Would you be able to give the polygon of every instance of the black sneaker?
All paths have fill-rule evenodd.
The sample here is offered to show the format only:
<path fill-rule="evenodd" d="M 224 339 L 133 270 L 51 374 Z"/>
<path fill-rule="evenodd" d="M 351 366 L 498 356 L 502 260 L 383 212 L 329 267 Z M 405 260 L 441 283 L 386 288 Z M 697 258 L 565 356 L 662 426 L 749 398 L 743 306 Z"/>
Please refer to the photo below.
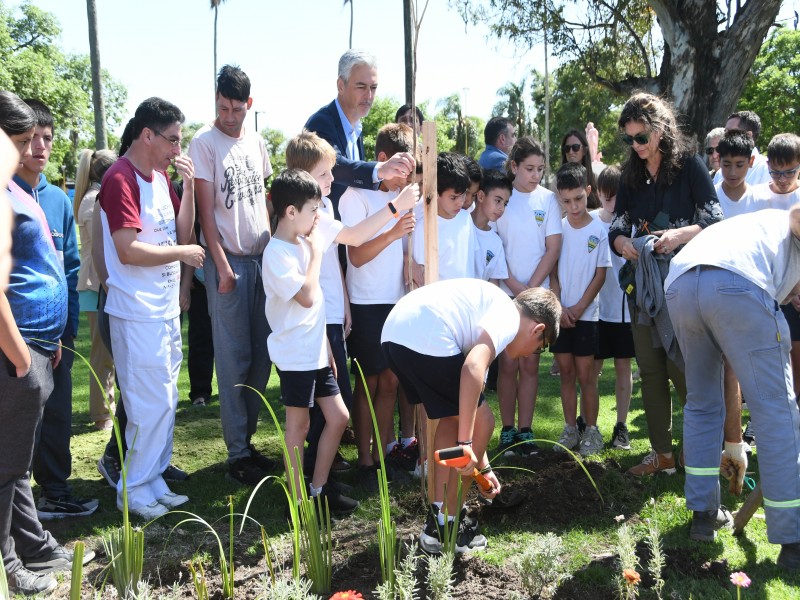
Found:
<path fill-rule="evenodd" d="M 444 527 L 438 524 L 438 518 L 439 510 L 438 506 L 431 504 L 426 523 L 419 537 L 419 541 L 421 549 L 429 554 L 438 555 L 442 553 L 442 540 L 444 536 Z"/>
<path fill-rule="evenodd" d="M 582 416 L 578 416 L 576 420 L 576 426 L 578 430 L 580 436 L 582 437 L 586 429 L 586 423 L 583 417 Z"/>
<path fill-rule="evenodd" d="M 278 466 L 278 462 L 264 455 L 258 451 L 252 443 L 248 447 L 251 453 L 250 458 L 255 465 L 263 471 L 268 472 L 274 471 Z"/>
<path fill-rule="evenodd" d="M 417 460 L 414 456 L 403 448 L 400 443 L 397 443 L 389 454 L 384 458 L 388 469 L 393 468 L 398 471 L 413 472 L 416 466 Z"/>
<path fill-rule="evenodd" d="M 356 474 L 356 480 L 358 485 L 368 494 L 374 494 L 378 492 L 379 484 L 376 465 L 359 465 Z"/>
<path fill-rule="evenodd" d="M 526 428 L 520 430 L 514 437 L 515 447 L 514 445 L 513 450 L 517 455 L 524 456 L 529 456 L 537 454 L 539 451 L 538 445 L 533 441 L 534 437 L 532 431 Z"/>
<path fill-rule="evenodd" d="M 629 431 L 625 423 L 618 422 L 613 429 L 611 445 L 613 448 L 618 449 L 631 450 Z"/>
<path fill-rule="evenodd" d="M 459 518 L 461 523 L 462 522 L 468 527 L 477 530 L 479 525 L 479 522 L 477 518 L 469 515 L 466 507 L 462 507 Z"/>
<path fill-rule="evenodd" d="M 121 469 L 118 457 L 116 457 L 105 452 L 98 461 L 97 468 L 98 471 L 112 488 L 116 489 L 120 476 Z"/>
<path fill-rule="evenodd" d="M 255 486 L 262 480 L 267 477 L 267 473 L 257 466 L 251 457 L 245 457 L 228 462 L 228 471 L 226 475 L 227 478 L 242 484 L 250 486 Z"/>
<path fill-rule="evenodd" d="M 743 440 L 751 447 L 756 447 L 756 439 L 754 429 L 752 425 L 752 421 L 748 419 L 748 422 L 745 428 L 742 436 Z"/>
<path fill-rule="evenodd" d="M 337 486 L 326 483 L 323 487 L 319 496 L 320 500 L 327 499 L 329 509 L 331 514 L 338 516 L 348 515 L 355 511 L 359 505 L 358 501 L 345 495 L 340 492 Z"/>
<path fill-rule="evenodd" d="M 697 541 L 708 542 L 713 542 L 716 538 L 716 534 L 717 530 L 725 528 L 731 529 L 733 525 L 733 518 L 730 512 L 724 507 L 720 507 L 719 509 L 710 511 L 693 511 L 693 516 L 690 531 L 690 539 Z"/>
<path fill-rule="evenodd" d="M 43 496 L 39 500 L 37 506 L 37 514 L 40 521 L 56 520 L 64 518 L 88 516 L 95 512 L 99 505 L 98 499 L 89 499 L 77 498 L 73 496 L 64 496 L 57 498 L 50 498 Z"/>
<path fill-rule="evenodd" d="M 352 465 L 343 457 L 338 450 L 331 466 L 331 471 L 333 472 L 340 473 L 348 471 L 352 469 Z"/>
<path fill-rule="evenodd" d="M 162 474 L 162 476 L 166 481 L 179 482 L 185 481 L 189 479 L 189 475 L 185 471 L 174 465 L 170 464 L 167 468 Z"/>
<path fill-rule="evenodd" d="M 477 533 L 477 524 L 473 527 L 470 520 L 460 519 L 458 527 L 458 532 L 456 538 L 456 553 L 463 553 L 482 550 L 486 548 L 488 544 L 485 536 Z"/>
<path fill-rule="evenodd" d="M 780 552 L 776 562 L 778 566 L 787 570 L 791 570 L 795 571 L 800 570 L 800 542 L 796 542 L 794 543 L 782 544 Z"/>
<path fill-rule="evenodd" d="M 71 570 L 74 556 L 74 552 L 65 548 L 64 546 L 58 545 L 46 556 L 39 558 L 23 560 L 26 569 L 32 572 L 41 573 L 48 573 L 56 571 L 66 571 Z M 83 566 L 95 558 L 95 552 L 89 548 L 85 548 L 82 562 Z"/>
<path fill-rule="evenodd" d="M 8 576 L 8 583 L 10 592 L 27 596 L 33 596 L 39 594 L 50 594 L 58 585 L 56 579 L 48 574 L 44 573 L 35 573 L 21 566 L 18 570 Z"/>
<path fill-rule="evenodd" d="M 510 427 L 507 429 L 503 428 L 500 433 L 500 438 L 496 453 L 501 456 L 513 456 L 515 452 L 514 443 L 515 445 L 515 437 L 519 431 L 514 427 Z"/>
<path fill-rule="evenodd" d="M 339 480 L 333 473 L 329 473 L 328 481 L 327 484 L 333 487 L 337 490 L 343 495 L 348 496 L 353 492 L 353 486 L 347 484 Z M 312 477 L 311 475 L 305 475 L 304 478 L 306 485 L 310 485 Z"/>

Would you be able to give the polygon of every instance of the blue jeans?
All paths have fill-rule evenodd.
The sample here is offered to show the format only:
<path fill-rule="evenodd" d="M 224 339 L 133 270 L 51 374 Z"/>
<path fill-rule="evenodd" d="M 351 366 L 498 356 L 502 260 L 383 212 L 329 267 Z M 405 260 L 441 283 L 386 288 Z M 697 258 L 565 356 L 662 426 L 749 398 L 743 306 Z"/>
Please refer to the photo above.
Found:
<path fill-rule="evenodd" d="M 271 363 L 267 346 L 267 338 L 271 331 L 265 315 L 266 300 L 261 275 L 261 256 L 239 256 L 226 253 L 226 257 L 237 278 L 236 285 L 230 293 L 222 294 L 218 292 L 218 274 L 216 265 L 208 252 L 204 264 L 204 272 L 212 330 L 223 435 L 230 461 L 250 456 L 249 443 L 256 431 L 259 414 L 263 404 L 260 396 L 250 389 L 236 386 L 243 384 L 265 393 L 271 370 Z"/>
<path fill-rule="evenodd" d="M 790 340 L 789 329 L 776 301 L 749 280 L 726 270 L 701 265 L 680 276 L 666 292 L 667 305 L 686 364 L 687 402 L 684 411 L 684 430 L 686 473 L 685 491 L 687 508 L 696 511 L 710 511 L 720 506 L 719 468 L 725 412 L 723 382 L 723 354 L 736 374 L 749 407 L 758 440 L 758 455 L 769 541 L 778 544 L 800 542 L 800 414 L 795 403 L 789 354 Z"/>

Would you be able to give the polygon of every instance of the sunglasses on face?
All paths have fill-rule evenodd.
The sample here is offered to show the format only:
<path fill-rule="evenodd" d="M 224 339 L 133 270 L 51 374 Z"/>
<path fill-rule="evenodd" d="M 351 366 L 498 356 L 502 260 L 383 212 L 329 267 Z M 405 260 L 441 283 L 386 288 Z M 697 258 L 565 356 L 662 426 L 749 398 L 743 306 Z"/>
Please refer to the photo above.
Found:
<path fill-rule="evenodd" d="M 710 156 L 711 155 L 715 153 L 718 153 L 718 151 L 717 147 L 707 147 L 705 150 L 706 155 Z"/>
<path fill-rule="evenodd" d="M 794 178 L 800 168 L 800 164 L 792 169 L 785 170 L 781 171 L 777 170 L 769 170 L 769 174 L 773 180 L 790 179 Z"/>
<path fill-rule="evenodd" d="M 566 153 L 570 152 L 576 153 L 580 151 L 584 146 L 581 144 L 565 144 L 563 148 L 565 154 Z"/>
<path fill-rule="evenodd" d="M 631 147 L 635 143 L 639 145 L 646 145 L 649 141 L 650 133 L 644 132 L 631 136 L 627 134 L 622 134 L 621 136 L 622 142 Z"/>

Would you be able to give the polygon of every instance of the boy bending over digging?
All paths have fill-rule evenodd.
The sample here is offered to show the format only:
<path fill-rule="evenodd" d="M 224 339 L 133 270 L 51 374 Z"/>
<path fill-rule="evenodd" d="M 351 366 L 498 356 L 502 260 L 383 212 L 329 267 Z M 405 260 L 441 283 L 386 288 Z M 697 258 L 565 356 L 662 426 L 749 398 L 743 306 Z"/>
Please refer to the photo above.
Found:
<path fill-rule="evenodd" d="M 420 537 L 420 545 L 427 553 L 441 553 L 445 519 L 452 521 L 457 512 L 460 516 L 455 550 L 460 553 L 484 548 L 487 544 L 485 537 L 477 534 L 477 524 L 465 520 L 466 509 L 457 505 L 457 476 L 462 475 L 464 488 L 468 490 L 474 466 L 482 470 L 493 487 L 488 492 L 480 491 L 485 497 L 492 498 L 500 492 L 501 486 L 489 463 L 485 448 L 494 431 L 494 417 L 484 398 L 482 391 L 487 368 L 503 349 L 513 359 L 540 352 L 558 336 L 561 307 L 555 295 L 544 288 L 527 288 L 513 300 L 495 285 L 478 279 L 453 279 L 435 283 L 415 290 L 401 299 L 391 311 L 384 326 L 381 341 L 389 366 L 396 374 L 411 403 L 422 403 L 431 419 L 440 419 L 434 441 L 435 450 L 460 445 L 471 460 L 461 468 L 452 469 L 436 464 L 434 478 L 434 501 Z"/>

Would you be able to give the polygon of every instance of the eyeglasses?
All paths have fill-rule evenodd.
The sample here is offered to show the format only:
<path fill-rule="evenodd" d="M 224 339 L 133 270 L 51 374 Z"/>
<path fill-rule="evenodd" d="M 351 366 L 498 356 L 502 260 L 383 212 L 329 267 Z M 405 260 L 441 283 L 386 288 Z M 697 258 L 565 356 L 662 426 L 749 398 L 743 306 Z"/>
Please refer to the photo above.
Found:
<path fill-rule="evenodd" d="M 159 131 L 155 131 L 156 135 L 160 137 L 161 137 L 167 141 L 174 147 L 178 147 L 181 143 L 181 139 L 177 139 L 169 138 L 165 136 L 160 132 Z"/>
<path fill-rule="evenodd" d="M 650 134 L 649 132 L 644 132 L 631 136 L 627 134 L 622 134 L 621 139 L 626 145 L 631 146 L 635 143 L 639 145 L 645 145 L 649 142 Z"/>
<path fill-rule="evenodd" d="M 715 153 L 718 153 L 718 148 L 716 147 L 707 147 L 705 150 L 705 154 L 709 156 Z"/>
<path fill-rule="evenodd" d="M 800 168 L 800 164 L 792 169 L 784 170 L 783 171 L 777 170 L 769 170 L 769 174 L 773 180 L 792 179 L 797 173 Z"/>
<path fill-rule="evenodd" d="M 576 153 L 580 151 L 580 150 L 585 147 L 581 144 L 566 144 L 563 146 L 563 150 L 565 154 L 571 151 L 571 152 Z"/>
<path fill-rule="evenodd" d="M 539 340 L 541 343 L 541 345 L 539 349 L 535 350 L 532 354 L 536 355 L 540 355 L 544 353 L 547 349 L 548 345 L 545 339 L 544 332 L 542 332 Z"/>

